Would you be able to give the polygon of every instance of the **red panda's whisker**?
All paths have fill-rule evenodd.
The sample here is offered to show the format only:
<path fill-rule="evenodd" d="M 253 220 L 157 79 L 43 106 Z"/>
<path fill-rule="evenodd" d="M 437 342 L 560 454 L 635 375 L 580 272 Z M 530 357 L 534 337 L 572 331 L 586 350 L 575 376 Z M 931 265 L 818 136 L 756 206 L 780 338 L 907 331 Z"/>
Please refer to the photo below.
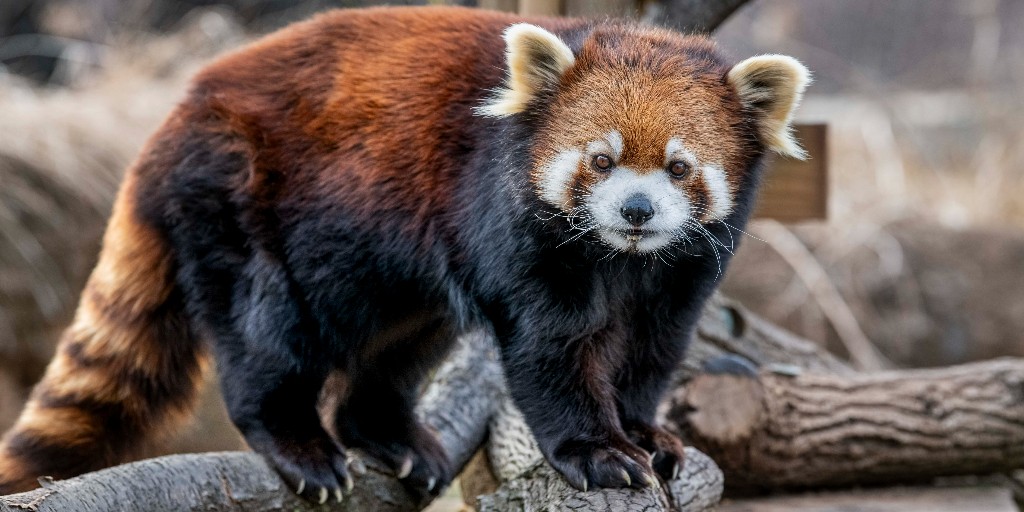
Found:
<path fill-rule="evenodd" d="M 718 249 L 718 245 L 722 245 L 720 241 L 713 237 L 708 230 L 698 223 L 691 220 L 692 221 L 688 221 L 688 225 L 692 226 L 698 234 L 709 242 L 709 245 L 712 250 L 718 265 L 718 276 L 721 276 L 722 268 L 721 264 L 722 264 L 720 253 Z"/>

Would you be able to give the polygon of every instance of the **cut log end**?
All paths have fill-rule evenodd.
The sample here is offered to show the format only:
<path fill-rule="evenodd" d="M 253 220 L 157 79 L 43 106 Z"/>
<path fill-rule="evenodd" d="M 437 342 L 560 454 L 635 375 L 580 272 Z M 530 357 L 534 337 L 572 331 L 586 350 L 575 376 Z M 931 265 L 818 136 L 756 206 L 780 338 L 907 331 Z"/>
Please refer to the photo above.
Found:
<path fill-rule="evenodd" d="M 683 388 L 677 391 L 678 397 L 673 397 L 673 401 L 678 400 L 677 410 L 685 414 L 684 418 L 675 418 L 677 424 L 687 425 L 702 438 L 722 444 L 739 443 L 749 438 L 760 425 L 765 414 L 764 397 L 764 389 L 759 379 L 741 375 L 723 374 L 704 374 L 696 377 Z"/>

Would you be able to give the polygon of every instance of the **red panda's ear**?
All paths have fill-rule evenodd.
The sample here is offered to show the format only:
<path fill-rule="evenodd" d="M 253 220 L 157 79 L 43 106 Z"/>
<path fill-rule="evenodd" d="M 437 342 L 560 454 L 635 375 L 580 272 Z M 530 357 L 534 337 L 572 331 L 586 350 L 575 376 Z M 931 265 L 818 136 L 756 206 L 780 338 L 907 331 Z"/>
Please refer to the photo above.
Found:
<path fill-rule="evenodd" d="M 728 72 L 727 80 L 736 91 L 745 107 L 752 111 L 756 117 L 758 131 L 761 139 L 768 149 L 780 154 L 800 159 L 806 158 L 806 153 L 793 137 L 791 124 L 793 115 L 811 78 L 808 69 L 794 58 L 780 55 L 764 55 L 747 59 L 737 64 Z"/>
<path fill-rule="evenodd" d="M 503 117 L 522 112 L 533 97 L 543 90 L 553 88 L 567 69 L 573 65 L 575 58 L 569 47 L 555 35 L 540 27 L 525 23 L 511 25 L 504 33 L 506 44 L 507 77 L 505 85 L 484 105 L 476 109 L 479 114 L 496 117 Z"/>

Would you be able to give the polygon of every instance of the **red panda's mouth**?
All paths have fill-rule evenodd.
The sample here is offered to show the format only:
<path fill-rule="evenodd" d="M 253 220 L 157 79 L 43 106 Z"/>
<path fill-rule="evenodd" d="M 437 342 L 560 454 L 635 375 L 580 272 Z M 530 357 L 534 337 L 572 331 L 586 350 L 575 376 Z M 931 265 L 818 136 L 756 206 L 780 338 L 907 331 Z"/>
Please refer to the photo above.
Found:
<path fill-rule="evenodd" d="M 637 228 L 631 228 L 627 229 L 622 229 L 614 230 L 623 236 L 628 238 L 633 237 L 637 238 L 652 235 L 656 233 L 656 231 L 647 229 Z"/>
<path fill-rule="evenodd" d="M 615 228 L 607 228 L 602 230 L 602 238 L 609 244 L 621 250 L 634 253 L 650 252 L 666 245 L 672 241 L 669 233 L 662 230 L 648 229 L 633 227 L 626 228 L 617 227 Z"/>
<path fill-rule="evenodd" d="M 615 230 L 625 238 L 628 243 L 634 246 L 642 239 L 656 234 L 656 231 L 636 227 L 632 228 Z"/>

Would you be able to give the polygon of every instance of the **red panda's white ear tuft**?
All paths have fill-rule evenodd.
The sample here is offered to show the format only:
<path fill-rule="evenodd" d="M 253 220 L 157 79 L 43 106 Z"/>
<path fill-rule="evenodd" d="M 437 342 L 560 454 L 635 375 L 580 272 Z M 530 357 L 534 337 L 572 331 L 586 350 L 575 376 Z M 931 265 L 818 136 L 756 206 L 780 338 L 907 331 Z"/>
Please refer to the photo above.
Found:
<path fill-rule="evenodd" d="M 574 64 L 575 58 L 569 47 L 555 35 L 545 29 L 526 23 L 511 25 L 504 33 L 506 44 L 507 76 L 505 85 L 484 105 L 476 109 L 479 114 L 496 117 L 503 117 L 522 112 L 537 93 L 555 86 L 566 70 Z"/>
<path fill-rule="evenodd" d="M 793 137 L 791 124 L 793 115 L 811 78 L 808 69 L 794 58 L 781 55 L 764 55 L 749 58 L 735 65 L 728 73 L 727 80 L 737 92 L 745 107 L 754 112 L 760 137 L 767 148 L 780 154 L 804 160 L 808 156 Z"/>

